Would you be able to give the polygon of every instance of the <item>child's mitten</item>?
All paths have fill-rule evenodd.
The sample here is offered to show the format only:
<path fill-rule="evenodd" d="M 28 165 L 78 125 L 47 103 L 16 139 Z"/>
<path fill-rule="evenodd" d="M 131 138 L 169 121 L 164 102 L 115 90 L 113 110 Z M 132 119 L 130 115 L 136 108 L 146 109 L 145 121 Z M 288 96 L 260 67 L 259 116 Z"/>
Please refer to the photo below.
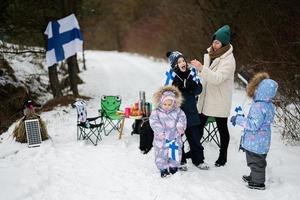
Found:
<path fill-rule="evenodd" d="M 191 79 L 187 79 L 185 82 L 185 86 L 187 90 L 193 90 L 197 87 L 197 83 Z"/>
<path fill-rule="evenodd" d="M 230 121 L 234 127 L 236 124 L 236 120 L 238 116 L 240 116 L 244 117 L 244 114 L 238 114 L 236 115 L 231 117 Z"/>
<path fill-rule="evenodd" d="M 184 130 L 181 128 L 177 128 L 177 132 L 179 136 L 180 136 L 184 134 Z"/>
<path fill-rule="evenodd" d="M 230 118 L 231 125 L 232 124 L 234 127 L 236 125 L 236 121 L 237 115 L 233 116 Z"/>
<path fill-rule="evenodd" d="M 159 140 L 164 140 L 165 138 L 165 134 L 163 133 L 159 133 L 158 136 Z"/>

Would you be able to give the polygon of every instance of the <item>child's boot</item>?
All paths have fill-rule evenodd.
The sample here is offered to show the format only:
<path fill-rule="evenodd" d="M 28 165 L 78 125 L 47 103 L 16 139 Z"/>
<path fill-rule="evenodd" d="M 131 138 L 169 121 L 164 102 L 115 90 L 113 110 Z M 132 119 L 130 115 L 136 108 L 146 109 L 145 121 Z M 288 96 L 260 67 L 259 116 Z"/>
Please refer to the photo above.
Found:
<path fill-rule="evenodd" d="M 162 178 L 169 176 L 170 174 L 168 170 L 169 169 L 162 169 L 161 171 L 160 169 L 161 177 Z"/>
<path fill-rule="evenodd" d="M 178 170 L 178 168 L 176 167 L 171 167 L 170 166 L 169 171 L 171 174 L 175 174 Z"/>
<path fill-rule="evenodd" d="M 251 176 L 243 175 L 242 177 L 243 181 L 248 183 L 251 182 Z"/>
<path fill-rule="evenodd" d="M 250 181 L 249 183 L 248 181 L 248 186 L 247 187 L 251 189 L 264 190 L 265 190 L 265 184 L 263 183 L 257 183 Z"/>

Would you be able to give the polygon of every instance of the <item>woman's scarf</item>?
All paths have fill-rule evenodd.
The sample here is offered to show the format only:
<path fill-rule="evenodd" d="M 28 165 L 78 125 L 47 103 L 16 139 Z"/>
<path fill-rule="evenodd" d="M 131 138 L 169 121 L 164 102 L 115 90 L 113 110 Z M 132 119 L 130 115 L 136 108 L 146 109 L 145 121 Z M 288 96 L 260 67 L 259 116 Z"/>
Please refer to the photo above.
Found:
<path fill-rule="evenodd" d="M 209 52 L 208 53 L 211 59 L 213 59 L 217 58 L 221 56 L 230 49 L 230 44 L 227 44 L 227 45 L 215 51 L 214 52 L 212 45 Z"/>

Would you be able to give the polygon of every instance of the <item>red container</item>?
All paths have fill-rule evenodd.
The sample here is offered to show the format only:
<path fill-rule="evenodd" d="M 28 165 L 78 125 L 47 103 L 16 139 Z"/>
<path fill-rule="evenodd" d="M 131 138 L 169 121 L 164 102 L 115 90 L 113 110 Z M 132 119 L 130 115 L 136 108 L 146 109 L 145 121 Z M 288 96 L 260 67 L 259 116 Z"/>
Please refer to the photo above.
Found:
<path fill-rule="evenodd" d="M 130 107 L 126 107 L 125 110 L 125 117 L 129 118 L 128 117 L 130 116 L 131 108 Z"/>

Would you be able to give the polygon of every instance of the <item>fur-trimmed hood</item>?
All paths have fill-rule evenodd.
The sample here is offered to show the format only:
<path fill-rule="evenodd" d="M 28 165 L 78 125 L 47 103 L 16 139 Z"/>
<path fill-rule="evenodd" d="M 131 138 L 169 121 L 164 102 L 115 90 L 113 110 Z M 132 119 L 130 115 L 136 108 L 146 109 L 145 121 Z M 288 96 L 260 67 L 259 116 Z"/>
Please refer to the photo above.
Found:
<path fill-rule="evenodd" d="M 248 85 L 247 84 L 247 89 L 246 89 L 248 97 L 253 98 L 255 93 L 255 91 L 257 88 L 260 82 L 265 79 L 269 79 L 270 77 L 268 73 L 264 72 L 260 72 L 256 74 L 251 79 Z"/>
<path fill-rule="evenodd" d="M 269 74 L 265 72 L 260 72 L 262 73 L 258 73 L 252 78 L 247 87 L 247 94 L 248 96 L 253 98 L 255 102 L 256 101 L 268 101 L 272 100 L 275 96 L 277 91 L 278 86 L 277 82 L 271 79 L 270 80 Z"/>
<path fill-rule="evenodd" d="M 163 95 L 164 92 L 169 91 L 173 92 L 175 95 L 175 107 L 179 108 L 181 105 L 183 101 L 183 98 L 181 93 L 177 87 L 173 86 L 162 86 L 158 91 L 154 93 L 153 98 L 153 103 L 155 107 L 159 107 L 160 103 L 161 103 L 161 99 Z"/>

